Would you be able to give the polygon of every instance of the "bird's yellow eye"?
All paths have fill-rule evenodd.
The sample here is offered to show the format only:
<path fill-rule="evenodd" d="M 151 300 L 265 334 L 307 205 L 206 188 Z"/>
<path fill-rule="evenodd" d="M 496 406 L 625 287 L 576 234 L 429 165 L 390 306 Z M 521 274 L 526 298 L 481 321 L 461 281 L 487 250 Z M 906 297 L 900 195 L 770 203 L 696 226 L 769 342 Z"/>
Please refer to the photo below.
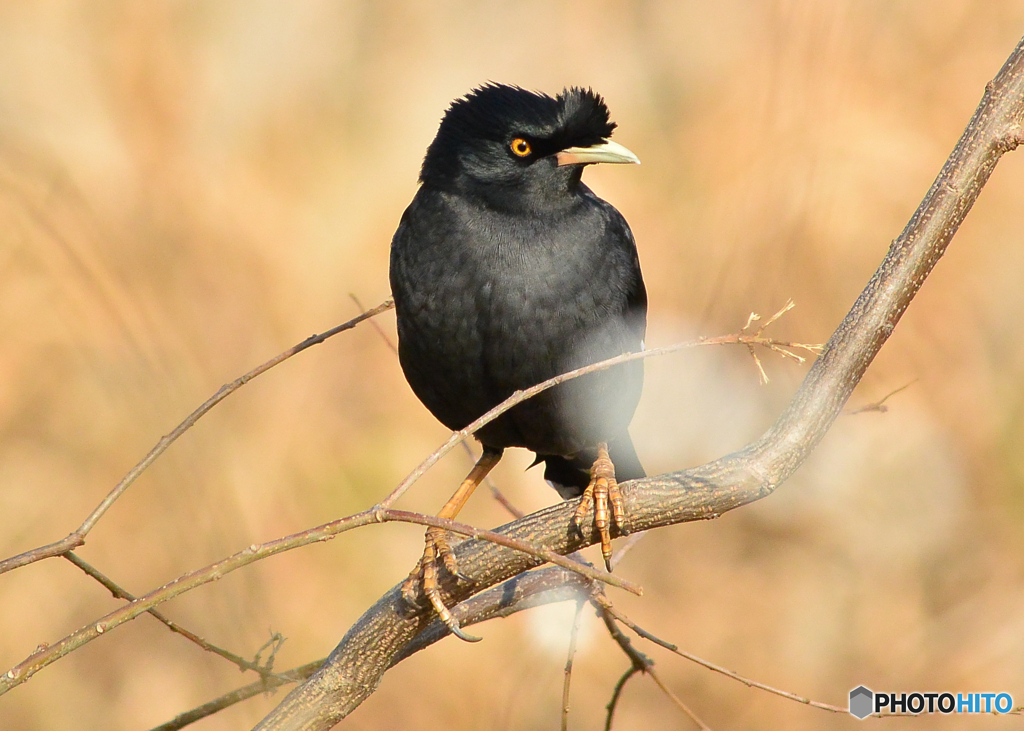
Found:
<path fill-rule="evenodd" d="M 512 153 L 518 157 L 526 157 L 532 152 L 532 148 L 529 142 L 522 138 L 516 138 L 511 141 L 510 146 Z"/>

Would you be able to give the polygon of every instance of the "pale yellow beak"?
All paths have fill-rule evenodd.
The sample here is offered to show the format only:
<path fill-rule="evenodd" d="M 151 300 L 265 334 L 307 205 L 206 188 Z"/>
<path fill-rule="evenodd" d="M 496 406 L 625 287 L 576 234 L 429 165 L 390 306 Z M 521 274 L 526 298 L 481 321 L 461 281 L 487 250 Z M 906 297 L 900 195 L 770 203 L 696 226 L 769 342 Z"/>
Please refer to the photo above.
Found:
<path fill-rule="evenodd" d="M 608 163 L 619 164 L 640 164 L 638 157 L 625 147 L 609 139 L 604 139 L 601 143 L 586 147 L 569 147 L 555 154 L 558 166 L 576 164 Z"/>

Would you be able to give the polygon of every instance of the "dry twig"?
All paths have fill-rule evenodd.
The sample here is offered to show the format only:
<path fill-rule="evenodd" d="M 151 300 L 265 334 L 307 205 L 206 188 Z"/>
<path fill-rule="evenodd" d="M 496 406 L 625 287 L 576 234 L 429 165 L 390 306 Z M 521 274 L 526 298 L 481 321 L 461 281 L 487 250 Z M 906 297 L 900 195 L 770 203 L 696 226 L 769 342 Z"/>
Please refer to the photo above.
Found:
<path fill-rule="evenodd" d="M 836 713 L 846 713 L 848 709 L 819 702 L 751 680 L 732 671 L 700 658 L 680 649 L 675 645 L 659 638 L 640 627 L 627 617 L 616 610 L 613 605 L 604 598 L 599 596 L 596 600 L 600 603 L 605 611 L 616 620 L 626 625 L 640 636 L 682 657 L 740 682 L 750 687 L 754 687 L 806 705 Z"/>
<path fill-rule="evenodd" d="M 255 661 L 249 661 L 238 655 L 211 643 L 168 618 L 155 608 L 145 610 L 173 632 L 181 635 L 205 651 L 218 655 L 236 665 L 240 670 L 257 672 L 265 680 L 276 677 L 283 680 L 272 672 L 273 655 L 266 665 L 260 665 L 258 651 Z M 72 551 L 62 555 L 69 561 L 103 586 L 116 598 L 132 602 L 138 599 Z"/>
<path fill-rule="evenodd" d="M 573 664 L 576 652 L 577 641 L 582 617 L 582 610 L 586 603 L 582 598 L 577 603 L 572 626 L 570 632 L 570 639 L 564 673 L 561 714 L 561 731 L 568 731 L 569 706 L 569 695 Z"/>
<path fill-rule="evenodd" d="M 916 378 L 911 381 L 891 391 L 879 400 L 854 409 L 848 410 L 846 415 L 853 415 L 868 412 L 874 412 L 885 413 L 888 411 L 888 407 L 884 405 L 889 398 L 905 390 L 915 383 L 919 380 Z"/>
<path fill-rule="evenodd" d="M 599 586 L 594 585 L 590 598 L 591 604 L 596 608 L 610 635 L 631 661 L 631 666 L 618 681 L 613 691 L 613 695 L 607 707 L 605 730 L 611 731 L 614 713 L 626 682 L 639 671 L 648 675 L 674 704 L 678 707 L 700 728 L 705 731 L 710 731 L 709 727 L 680 699 L 666 686 L 654 669 L 654 661 L 636 649 L 618 627 L 610 610 L 611 604 Z"/>
<path fill-rule="evenodd" d="M 141 474 L 181 436 L 216 405 L 253 379 L 296 354 L 322 342 L 339 333 L 353 328 L 360 323 L 394 307 L 393 300 L 389 298 L 377 306 L 348 321 L 321 334 L 313 335 L 221 388 L 169 433 L 161 438 L 145 457 L 131 469 L 90 514 L 78 528 L 62 540 L 30 550 L 0 562 L 0 574 L 40 560 L 62 555 L 84 544 L 87 535 L 113 504 Z"/>

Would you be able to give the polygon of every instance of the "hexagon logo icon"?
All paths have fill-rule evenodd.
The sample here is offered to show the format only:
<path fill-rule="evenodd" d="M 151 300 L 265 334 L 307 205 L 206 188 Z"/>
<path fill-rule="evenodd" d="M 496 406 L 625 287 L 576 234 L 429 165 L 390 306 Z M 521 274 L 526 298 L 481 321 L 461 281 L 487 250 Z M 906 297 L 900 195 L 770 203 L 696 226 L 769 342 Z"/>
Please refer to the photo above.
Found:
<path fill-rule="evenodd" d="M 863 720 L 872 713 L 873 707 L 873 692 L 862 685 L 850 691 L 849 696 L 849 713 L 858 719 Z"/>

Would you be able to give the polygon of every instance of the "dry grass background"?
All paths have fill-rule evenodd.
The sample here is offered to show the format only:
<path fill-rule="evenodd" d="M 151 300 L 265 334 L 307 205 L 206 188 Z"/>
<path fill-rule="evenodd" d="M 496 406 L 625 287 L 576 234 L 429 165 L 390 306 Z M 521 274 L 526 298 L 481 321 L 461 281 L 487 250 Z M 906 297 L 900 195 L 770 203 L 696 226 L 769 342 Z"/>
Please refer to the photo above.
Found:
<path fill-rule="evenodd" d="M 586 180 L 625 213 L 638 239 L 651 301 L 650 344 L 734 331 L 752 310 L 769 315 L 791 296 L 799 306 L 776 327 L 778 336 L 812 342 L 826 339 L 921 199 L 993 76 L 1024 31 L 1024 6 L 1014 0 L 642 1 L 211 3 L 46 0 L 3 3 L 0 9 L 0 552 L 4 557 L 66 535 L 152 444 L 217 387 L 300 339 L 353 316 L 352 292 L 368 306 L 386 297 L 389 238 L 413 192 L 420 159 L 448 102 L 489 78 L 553 92 L 569 84 L 591 85 L 607 97 L 622 141 L 644 161 L 640 168 L 590 169 Z M 886 412 L 843 416 L 799 474 L 769 499 L 709 523 L 673 527 L 648 536 L 618 569 L 647 589 L 645 597 L 612 596 L 639 624 L 683 647 L 764 682 L 840 706 L 857 683 L 884 690 L 1008 691 L 1024 703 L 1024 158 L 1019 151 L 1003 161 L 950 249 L 852 399 L 857 407 L 912 381 Z M 228 399 L 170 450 L 103 519 L 79 554 L 139 594 L 238 549 L 360 510 L 383 495 L 447 435 L 406 387 L 394 355 L 365 325 L 284 364 Z M 167 614 L 213 641 L 250 656 L 276 630 L 288 636 L 276 666 L 289 667 L 326 653 L 366 606 L 406 574 L 420 552 L 420 528 L 384 525 L 262 562 L 164 606 Z M 563 604 L 481 627 L 486 642 L 472 647 L 451 639 L 394 669 L 346 728 L 555 728 L 571 606 Z M 143 617 L 69 656 L 0 700 L 3 729 L 144 729 L 244 682 L 239 672 Z M 769 425 L 806 368 L 769 358 L 770 385 L 762 387 L 744 350 L 707 349 L 648 362 L 648 385 L 632 431 L 649 472 L 692 466 L 745 443 Z M 8 667 L 118 604 L 66 562 L 52 559 L 0 577 L 0 666 Z M 666 682 L 714 729 L 855 728 L 857 722 L 765 695 L 651 648 Z M 572 727 L 595 728 L 625 661 L 588 613 L 574 675 Z M 693 728 L 648 680 L 636 679 L 626 689 L 616 729 Z M 496 477 L 518 506 L 532 510 L 557 499 L 521 455 L 509 455 Z M 436 510 L 468 465 L 456 451 L 402 501 L 409 509 Z M 278 697 L 254 699 L 196 727 L 247 729 Z M 480 525 L 504 522 L 503 512 L 483 493 L 463 515 Z M 963 727 L 964 719 L 888 720 L 892 729 Z M 1011 719 L 975 721 L 999 728 L 1020 727 Z"/>

